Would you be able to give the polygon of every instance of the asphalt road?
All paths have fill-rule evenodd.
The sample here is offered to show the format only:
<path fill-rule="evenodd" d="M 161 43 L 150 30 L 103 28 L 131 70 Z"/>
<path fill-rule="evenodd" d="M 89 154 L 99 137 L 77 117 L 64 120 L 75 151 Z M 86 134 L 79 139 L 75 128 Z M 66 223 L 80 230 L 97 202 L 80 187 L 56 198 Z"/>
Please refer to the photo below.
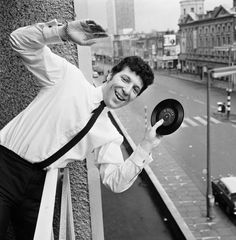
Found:
<path fill-rule="evenodd" d="M 204 195 L 206 192 L 206 173 L 205 175 L 207 153 L 206 142 L 207 131 L 206 122 L 206 117 L 207 113 L 206 108 L 206 86 L 198 83 L 165 76 L 156 75 L 156 79 L 154 85 L 150 88 L 134 102 L 124 108 L 115 111 L 136 144 L 140 142 L 143 136 L 145 127 L 144 112 L 144 107 L 147 106 L 149 120 L 152 111 L 157 103 L 166 98 L 174 98 L 181 102 L 185 111 L 185 117 L 182 126 L 173 134 L 163 137 L 161 147 L 165 149 L 182 167 Z M 235 124 L 221 117 L 217 114 L 217 102 L 220 101 L 226 102 L 226 91 L 219 89 L 211 89 L 211 96 L 210 100 L 211 112 L 211 142 L 210 140 L 211 150 L 212 177 L 218 177 L 219 175 L 236 174 L 235 154 L 236 154 L 235 144 L 236 140 L 236 131 Z M 231 113 L 236 113 L 236 98 L 235 94 L 231 94 L 232 98 L 231 103 L 232 108 Z M 152 155 L 159 157 L 157 148 Z"/>

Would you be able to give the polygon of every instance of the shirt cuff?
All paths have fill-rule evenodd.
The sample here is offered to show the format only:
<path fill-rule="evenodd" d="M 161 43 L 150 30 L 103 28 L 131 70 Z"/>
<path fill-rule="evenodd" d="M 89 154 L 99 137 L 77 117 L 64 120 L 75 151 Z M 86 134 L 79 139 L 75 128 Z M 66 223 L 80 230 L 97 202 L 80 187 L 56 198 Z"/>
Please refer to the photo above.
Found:
<path fill-rule="evenodd" d="M 46 23 L 43 29 L 43 33 L 45 40 L 46 45 L 51 44 L 53 44 L 64 43 L 60 37 L 58 33 L 58 26 L 63 25 L 60 23 L 58 23 L 56 19 L 53 20 Z"/>
<path fill-rule="evenodd" d="M 153 160 L 151 156 L 152 155 L 149 155 L 139 144 L 134 151 L 132 155 L 131 161 L 136 165 L 140 167 L 143 167 L 148 164 L 152 162 Z"/>

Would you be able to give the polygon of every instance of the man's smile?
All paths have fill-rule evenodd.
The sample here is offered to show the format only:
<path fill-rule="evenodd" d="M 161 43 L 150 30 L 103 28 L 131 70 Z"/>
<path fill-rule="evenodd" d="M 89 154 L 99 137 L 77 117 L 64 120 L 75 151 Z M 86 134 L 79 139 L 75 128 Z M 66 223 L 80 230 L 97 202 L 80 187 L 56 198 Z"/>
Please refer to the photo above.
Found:
<path fill-rule="evenodd" d="M 120 94 L 117 90 L 115 90 L 115 94 L 118 100 L 122 101 L 126 101 L 126 99 L 122 96 L 124 95 Z"/>

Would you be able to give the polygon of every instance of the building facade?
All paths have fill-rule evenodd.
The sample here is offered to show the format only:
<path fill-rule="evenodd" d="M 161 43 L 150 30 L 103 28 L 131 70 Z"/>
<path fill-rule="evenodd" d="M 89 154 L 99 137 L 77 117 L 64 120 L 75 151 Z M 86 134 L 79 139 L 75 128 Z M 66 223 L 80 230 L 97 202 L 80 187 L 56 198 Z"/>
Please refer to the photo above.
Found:
<path fill-rule="evenodd" d="M 204 14 L 202 13 L 198 14 L 193 11 L 181 16 L 179 22 L 180 44 L 180 48 L 179 61 L 182 71 L 197 74 L 203 76 L 209 69 L 231 65 L 235 61 L 234 52 L 234 44 L 236 40 L 236 33 L 235 28 L 236 22 L 235 1 L 233 1 L 233 9 L 227 9 L 222 6 L 215 7 L 213 10 Z"/>
<path fill-rule="evenodd" d="M 181 0 L 180 3 L 180 8 L 181 12 L 180 19 L 181 19 L 187 15 L 188 14 L 192 12 L 198 14 L 198 15 L 200 14 L 204 14 L 204 1 L 206 0 Z"/>
<path fill-rule="evenodd" d="M 131 32 L 135 30 L 135 17 L 134 0 L 107 0 L 107 5 L 106 3 L 107 9 L 107 19 L 108 29 L 109 33 L 116 35 L 125 34 Z"/>

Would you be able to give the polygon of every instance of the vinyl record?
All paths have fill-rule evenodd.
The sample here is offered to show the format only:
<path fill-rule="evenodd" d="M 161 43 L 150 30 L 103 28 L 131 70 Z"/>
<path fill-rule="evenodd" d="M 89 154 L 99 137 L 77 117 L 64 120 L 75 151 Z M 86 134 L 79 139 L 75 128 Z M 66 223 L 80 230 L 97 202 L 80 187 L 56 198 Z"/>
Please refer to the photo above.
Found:
<path fill-rule="evenodd" d="M 183 120 L 184 116 L 184 111 L 183 107 L 177 100 L 173 99 L 166 99 L 157 104 L 153 111 L 151 115 L 151 124 L 152 126 L 161 119 L 163 119 L 164 123 L 159 127 L 158 127 L 156 131 L 158 135 L 167 135 L 172 133 L 177 130 L 180 126 Z"/>

